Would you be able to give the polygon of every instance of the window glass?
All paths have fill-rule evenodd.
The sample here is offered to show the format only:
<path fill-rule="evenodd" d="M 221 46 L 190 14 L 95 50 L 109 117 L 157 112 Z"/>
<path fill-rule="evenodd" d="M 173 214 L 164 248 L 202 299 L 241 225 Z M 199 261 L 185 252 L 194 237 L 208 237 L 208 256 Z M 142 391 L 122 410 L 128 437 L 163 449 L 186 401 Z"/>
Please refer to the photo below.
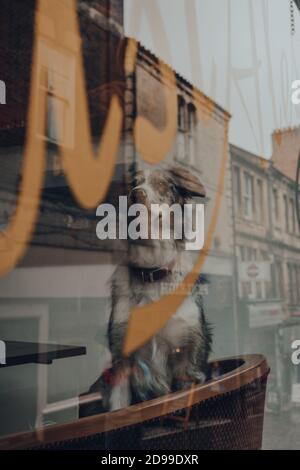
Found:
<path fill-rule="evenodd" d="M 102 456 L 112 459 L 120 451 L 146 451 L 156 464 L 183 463 L 169 457 L 193 456 L 204 450 L 300 449 L 300 181 L 300 2 L 179 0 L 8 0 L 0 3 L 0 449 L 96 450 L 98 464 L 132 464 L 128 460 L 102 461 Z"/>

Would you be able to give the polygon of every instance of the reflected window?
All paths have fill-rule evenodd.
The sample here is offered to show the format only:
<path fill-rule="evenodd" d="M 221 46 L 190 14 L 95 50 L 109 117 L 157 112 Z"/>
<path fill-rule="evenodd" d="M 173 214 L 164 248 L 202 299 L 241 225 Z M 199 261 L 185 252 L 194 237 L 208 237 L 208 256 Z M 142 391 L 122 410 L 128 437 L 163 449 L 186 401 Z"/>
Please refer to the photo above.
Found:
<path fill-rule="evenodd" d="M 233 183 L 234 199 L 235 209 L 238 215 L 240 214 L 241 208 L 241 179 L 240 168 L 235 166 L 233 169 Z"/>
<path fill-rule="evenodd" d="M 273 206 L 274 216 L 274 220 L 277 221 L 279 220 L 279 207 L 278 192 L 276 188 L 273 188 L 272 192 L 273 194 Z"/>
<path fill-rule="evenodd" d="M 290 231 L 289 216 L 289 212 L 288 199 L 286 195 L 284 195 L 283 198 L 284 207 L 285 221 L 285 229 L 288 233 Z"/>
<path fill-rule="evenodd" d="M 188 156 L 189 162 L 191 165 L 195 165 L 196 157 L 196 110 L 194 105 L 189 103 L 188 108 Z"/>
<path fill-rule="evenodd" d="M 276 298 L 281 298 L 284 296 L 283 287 L 283 277 L 282 262 L 278 260 L 276 260 L 273 266 L 273 285 L 274 289 L 273 290 L 273 296 Z"/>
<path fill-rule="evenodd" d="M 257 182 L 257 218 L 258 222 L 262 223 L 264 219 L 264 208 L 263 187 L 263 183 L 261 179 L 258 179 Z"/>
<path fill-rule="evenodd" d="M 298 298 L 297 271 L 297 265 L 291 264 L 293 263 L 289 263 L 287 264 L 288 276 L 288 288 L 289 300 L 290 304 L 295 305 L 297 304 Z"/>
<path fill-rule="evenodd" d="M 186 128 L 185 103 L 184 99 L 180 96 L 178 98 L 178 123 L 177 144 L 177 159 L 183 162 L 186 158 L 186 142 L 185 144 Z"/>
<path fill-rule="evenodd" d="M 41 66 L 39 80 L 41 90 L 46 94 L 47 104 L 47 112 L 46 131 L 40 126 L 39 133 L 50 143 L 73 147 L 74 143 L 74 128 L 75 124 L 74 120 L 75 112 L 75 60 L 71 55 L 60 52 L 41 43 L 39 49 L 39 53 Z M 43 126 L 43 120 L 41 116 L 39 125 Z"/>
<path fill-rule="evenodd" d="M 290 200 L 291 222 L 291 226 L 292 225 L 291 229 L 293 234 L 295 234 L 296 230 L 295 210 L 295 205 L 294 200 L 292 197 Z"/>
<path fill-rule="evenodd" d="M 244 177 L 244 214 L 245 218 L 251 219 L 253 218 L 254 208 L 254 197 L 253 182 L 253 178 L 249 173 L 245 172 Z"/>
<path fill-rule="evenodd" d="M 64 135 L 65 131 L 64 129 L 65 125 L 66 115 L 66 103 L 62 100 L 54 96 L 49 93 L 48 96 L 48 105 L 47 126 L 47 130 L 46 134 L 49 141 L 53 143 L 61 143 L 62 140 L 60 136 Z M 60 132 L 58 132 L 58 128 L 56 116 L 61 116 L 62 125 L 59 126 Z"/>

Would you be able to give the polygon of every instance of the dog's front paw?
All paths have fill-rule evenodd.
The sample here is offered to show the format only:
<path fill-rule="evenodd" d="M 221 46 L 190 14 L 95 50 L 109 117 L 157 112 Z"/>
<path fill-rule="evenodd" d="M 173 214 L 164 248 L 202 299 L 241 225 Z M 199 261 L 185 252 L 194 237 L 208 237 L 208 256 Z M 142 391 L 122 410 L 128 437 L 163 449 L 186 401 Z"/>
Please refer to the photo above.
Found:
<path fill-rule="evenodd" d="M 131 403 L 131 398 L 128 381 L 124 381 L 123 383 L 114 387 L 111 392 L 110 401 L 109 399 L 110 405 L 110 411 L 115 411 L 126 407 L 130 405 Z"/>
<path fill-rule="evenodd" d="M 202 372 L 200 371 L 188 370 L 186 376 L 183 378 L 178 378 L 173 381 L 173 387 L 172 387 L 174 391 L 185 390 L 189 390 L 193 385 L 198 384 L 203 384 L 206 380 L 206 375 Z"/>
<path fill-rule="evenodd" d="M 138 359 L 132 372 L 131 378 L 131 382 L 133 393 L 135 397 L 135 402 L 144 401 L 164 395 L 170 392 L 170 388 L 167 381 L 167 377 L 161 371 L 157 370 L 154 366 L 143 360 Z"/>
<path fill-rule="evenodd" d="M 202 371 L 188 370 L 187 373 L 188 377 L 194 382 L 198 384 L 203 384 L 206 380 L 206 374 L 203 372 Z"/>
<path fill-rule="evenodd" d="M 115 367 L 111 384 L 112 385 L 111 392 L 109 400 L 109 405 L 110 411 L 115 411 L 125 407 L 130 406 L 131 402 L 130 381 L 129 383 L 130 368 L 123 364 L 123 365 Z"/>

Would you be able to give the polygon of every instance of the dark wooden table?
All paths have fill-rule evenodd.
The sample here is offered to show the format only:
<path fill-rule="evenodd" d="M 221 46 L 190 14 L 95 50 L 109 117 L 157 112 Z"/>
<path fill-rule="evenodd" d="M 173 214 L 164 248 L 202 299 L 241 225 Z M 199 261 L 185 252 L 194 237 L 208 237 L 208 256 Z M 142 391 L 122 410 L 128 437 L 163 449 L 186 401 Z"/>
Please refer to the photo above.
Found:
<path fill-rule="evenodd" d="M 78 346 L 54 344 L 48 344 L 27 342 L 11 341 L 5 341 L 6 349 L 6 364 L 0 364 L 0 368 L 3 368 L 12 366 L 32 363 L 47 364 L 51 364 L 54 360 L 71 357 L 85 355 L 87 349 L 83 346 Z"/>

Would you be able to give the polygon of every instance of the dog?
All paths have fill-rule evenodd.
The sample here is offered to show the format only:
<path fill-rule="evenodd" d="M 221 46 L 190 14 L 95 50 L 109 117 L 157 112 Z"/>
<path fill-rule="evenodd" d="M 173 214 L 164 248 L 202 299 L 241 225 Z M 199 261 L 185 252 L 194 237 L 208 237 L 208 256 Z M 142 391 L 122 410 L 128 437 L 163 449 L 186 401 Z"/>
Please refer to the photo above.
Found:
<path fill-rule="evenodd" d="M 208 281 L 201 276 L 176 312 L 159 332 L 144 345 L 128 357 L 124 357 L 122 351 L 131 309 L 159 300 L 161 296 L 173 292 L 193 267 L 195 253 L 185 250 L 185 239 L 174 239 L 174 218 L 171 222 L 171 239 L 153 239 L 130 241 L 126 265 L 119 265 L 112 277 L 111 288 L 111 311 L 108 328 L 108 343 L 112 358 L 112 366 L 104 371 L 96 383 L 91 387 L 90 392 L 101 391 L 103 411 L 114 411 L 136 403 L 158 397 L 176 390 L 189 388 L 192 383 L 202 384 L 206 379 L 208 374 L 208 358 L 211 351 L 212 339 L 211 328 L 205 317 L 201 292 L 201 284 Z M 149 209 L 149 217 L 151 204 L 189 204 L 195 195 L 205 197 L 205 191 L 199 180 L 187 170 L 178 166 L 167 168 L 135 172 L 129 187 L 128 204 L 145 204 Z"/>

